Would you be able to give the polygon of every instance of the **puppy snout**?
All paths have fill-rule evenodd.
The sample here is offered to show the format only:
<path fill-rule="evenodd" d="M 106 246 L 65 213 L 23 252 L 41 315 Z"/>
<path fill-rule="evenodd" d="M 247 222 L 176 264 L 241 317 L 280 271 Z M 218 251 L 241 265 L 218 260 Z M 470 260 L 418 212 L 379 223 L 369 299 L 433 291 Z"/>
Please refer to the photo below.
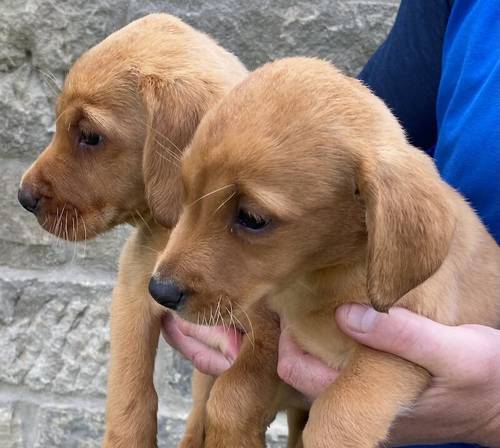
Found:
<path fill-rule="evenodd" d="M 39 207 L 41 196 L 41 194 L 34 190 L 25 186 L 18 189 L 18 200 L 21 205 L 28 211 L 35 214 L 37 213 Z"/>
<path fill-rule="evenodd" d="M 187 293 L 184 287 L 171 279 L 161 279 L 156 277 L 152 277 L 149 283 L 149 291 L 152 297 L 161 305 L 171 309 L 176 310 L 183 302 L 187 298 Z"/>

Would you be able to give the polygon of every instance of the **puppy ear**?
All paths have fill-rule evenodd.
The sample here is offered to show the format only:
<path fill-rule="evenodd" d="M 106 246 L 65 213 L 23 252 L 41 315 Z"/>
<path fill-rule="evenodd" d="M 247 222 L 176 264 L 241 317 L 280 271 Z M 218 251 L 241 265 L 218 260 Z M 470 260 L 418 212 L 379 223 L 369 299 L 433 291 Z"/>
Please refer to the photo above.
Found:
<path fill-rule="evenodd" d="M 446 258 L 455 226 L 455 222 L 449 202 L 449 193 L 429 157 L 410 147 L 385 156 L 378 160 L 364 163 L 359 180 L 359 189 L 366 206 L 366 224 L 368 237 L 367 248 L 367 280 L 368 294 L 373 307 L 378 311 L 385 312 L 406 293 L 432 276 Z"/>
<path fill-rule="evenodd" d="M 186 86 L 181 80 L 165 81 L 153 75 L 147 75 L 140 78 L 140 89 L 146 113 L 146 136 L 143 154 L 143 174 L 146 198 L 154 219 L 162 225 L 171 226 L 175 223 L 181 210 L 182 198 L 182 189 L 180 177 L 180 162 L 183 151 L 190 141 L 202 116 L 208 108 L 207 98 L 203 97 L 203 91 L 195 91 L 195 85 Z"/>

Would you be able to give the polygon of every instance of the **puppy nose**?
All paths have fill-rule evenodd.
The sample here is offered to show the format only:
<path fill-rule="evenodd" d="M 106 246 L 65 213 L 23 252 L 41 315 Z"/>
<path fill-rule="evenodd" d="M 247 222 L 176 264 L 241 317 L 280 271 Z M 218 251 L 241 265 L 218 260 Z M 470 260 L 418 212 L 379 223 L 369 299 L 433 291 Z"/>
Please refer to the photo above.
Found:
<path fill-rule="evenodd" d="M 161 280 L 155 277 L 152 277 L 149 283 L 149 291 L 152 297 L 160 304 L 173 310 L 176 310 L 186 297 L 186 291 L 178 284 L 172 280 Z"/>
<path fill-rule="evenodd" d="M 42 196 L 38 193 L 29 188 L 23 187 L 18 190 L 18 200 L 23 207 L 28 211 L 32 213 L 36 213 L 41 197 Z"/>

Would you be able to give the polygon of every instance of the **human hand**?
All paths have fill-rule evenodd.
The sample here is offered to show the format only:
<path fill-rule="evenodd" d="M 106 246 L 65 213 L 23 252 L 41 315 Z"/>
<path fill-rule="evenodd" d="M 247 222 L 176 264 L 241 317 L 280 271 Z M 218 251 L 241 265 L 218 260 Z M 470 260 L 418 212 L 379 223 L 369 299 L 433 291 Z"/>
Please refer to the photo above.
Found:
<path fill-rule="evenodd" d="M 167 343 L 180 352 L 185 357 L 192 362 L 194 367 L 203 373 L 214 376 L 218 376 L 230 367 L 238 355 L 240 350 L 242 338 L 242 334 L 232 327 L 212 326 L 196 325 L 179 318 L 175 313 L 167 312 L 162 319 L 162 334 Z"/>
<path fill-rule="evenodd" d="M 487 327 L 476 325 L 448 326 L 437 323 L 403 309 L 391 309 L 389 314 L 378 313 L 371 308 L 357 304 L 340 306 L 336 316 L 338 325 L 345 333 L 364 345 L 400 356 L 427 369 L 433 376 L 432 384 L 417 401 L 412 409 L 399 416 L 393 427 L 391 444 L 434 443 L 461 442 L 478 443 L 491 447 L 500 447 L 500 331 Z M 327 385 L 334 381 L 338 374 L 310 355 L 301 351 L 286 333 L 281 337 L 278 373 L 282 379 L 312 399 L 316 398 Z"/>

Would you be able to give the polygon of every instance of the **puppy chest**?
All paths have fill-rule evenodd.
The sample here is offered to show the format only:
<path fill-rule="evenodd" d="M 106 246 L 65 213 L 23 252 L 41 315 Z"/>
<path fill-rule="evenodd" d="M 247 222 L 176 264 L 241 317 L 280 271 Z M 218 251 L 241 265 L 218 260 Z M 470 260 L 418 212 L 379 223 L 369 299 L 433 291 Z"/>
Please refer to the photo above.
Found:
<path fill-rule="evenodd" d="M 332 367 L 339 368 L 343 366 L 356 345 L 354 341 L 343 334 L 336 324 L 335 317 L 336 305 L 330 304 L 319 307 L 307 306 L 313 303 L 308 300 L 302 301 L 296 300 L 298 295 L 285 292 L 269 300 L 269 305 L 286 323 L 286 327 L 300 346 L 307 352 L 321 359 Z"/>
<path fill-rule="evenodd" d="M 301 347 L 307 352 L 317 357 L 327 363 L 330 367 L 337 368 L 344 367 L 345 364 L 356 345 L 354 341 L 343 334 L 336 324 L 334 313 L 332 312 L 320 317 L 314 314 L 299 317 L 297 316 L 287 316 L 290 332 Z"/>

